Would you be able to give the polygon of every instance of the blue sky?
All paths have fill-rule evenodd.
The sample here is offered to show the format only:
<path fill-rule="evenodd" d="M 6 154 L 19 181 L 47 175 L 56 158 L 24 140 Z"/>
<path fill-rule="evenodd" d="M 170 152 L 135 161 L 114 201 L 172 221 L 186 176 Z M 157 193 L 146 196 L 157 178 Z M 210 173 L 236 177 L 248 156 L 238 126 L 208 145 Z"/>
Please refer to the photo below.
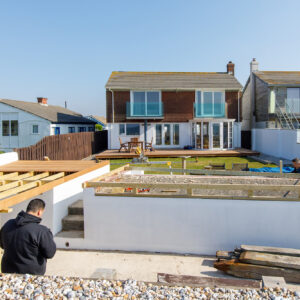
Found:
<path fill-rule="evenodd" d="M 0 0 L 0 98 L 34 101 L 37 96 L 48 97 L 49 104 L 63 105 L 66 100 L 70 109 L 86 114 L 105 115 L 105 84 L 112 70 L 135 71 L 225 71 L 227 61 L 232 60 L 236 65 L 236 77 L 244 85 L 249 74 L 249 63 L 254 56 L 258 59 L 260 70 L 300 70 L 300 1 L 256 0 L 247 1 L 219 0 L 204 1 L 198 0 L 153 0 L 149 1 L 137 0 L 112 0 L 108 1 L 94 0 L 44 0 Z"/>

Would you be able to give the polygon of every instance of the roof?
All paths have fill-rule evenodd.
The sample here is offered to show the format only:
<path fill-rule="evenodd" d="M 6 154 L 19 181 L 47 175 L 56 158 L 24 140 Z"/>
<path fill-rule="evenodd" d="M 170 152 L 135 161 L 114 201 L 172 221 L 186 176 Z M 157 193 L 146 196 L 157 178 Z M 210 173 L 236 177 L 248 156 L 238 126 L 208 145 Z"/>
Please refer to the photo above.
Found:
<path fill-rule="evenodd" d="M 300 72 L 298 71 L 256 71 L 254 74 L 259 78 L 265 82 L 270 85 L 300 85 Z"/>
<path fill-rule="evenodd" d="M 107 121 L 105 117 L 101 116 L 91 115 L 92 116 L 87 116 L 87 118 L 91 119 L 97 122 L 99 122 L 105 125 L 107 124 Z"/>
<path fill-rule="evenodd" d="M 0 103 L 3 103 L 16 108 L 27 112 L 42 118 L 48 120 L 53 123 L 64 123 L 71 124 L 75 123 L 88 124 L 94 124 L 95 122 L 88 119 L 84 117 L 80 114 L 60 106 L 48 105 L 43 105 L 38 103 L 22 101 L 4 99 L 0 99 Z"/>
<path fill-rule="evenodd" d="M 243 87 L 234 76 L 226 73 L 219 72 L 212 73 L 214 72 L 126 72 L 116 71 L 111 73 L 111 75 L 106 85 L 107 89 L 156 89 L 171 90 L 182 89 L 213 88 L 240 89 Z"/>

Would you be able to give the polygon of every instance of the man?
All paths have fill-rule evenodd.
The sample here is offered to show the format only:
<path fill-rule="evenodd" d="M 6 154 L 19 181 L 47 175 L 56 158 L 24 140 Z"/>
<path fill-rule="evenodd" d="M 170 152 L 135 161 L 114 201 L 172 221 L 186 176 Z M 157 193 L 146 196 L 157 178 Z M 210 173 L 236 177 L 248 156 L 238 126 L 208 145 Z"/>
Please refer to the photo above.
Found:
<path fill-rule="evenodd" d="M 295 157 L 292 161 L 294 169 L 293 173 L 300 173 L 300 159 L 296 158 Z"/>
<path fill-rule="evenodd" d="M 13 273 L 26 274 L 45 275 L 47 259 L 53 257 L 56 251 L 56 246 L 51 231 L 46 227 L 39 224 L 45 208 L 45 202 L 40 199 L 35 199 L 30 201 L 25 212 L 21 211 L 15 219 L 12 219 L 6 222 L 2 228 L 0 234 L 0 244 L 4 251 L 2 259 L 1 268 L 3 273 Z"/>

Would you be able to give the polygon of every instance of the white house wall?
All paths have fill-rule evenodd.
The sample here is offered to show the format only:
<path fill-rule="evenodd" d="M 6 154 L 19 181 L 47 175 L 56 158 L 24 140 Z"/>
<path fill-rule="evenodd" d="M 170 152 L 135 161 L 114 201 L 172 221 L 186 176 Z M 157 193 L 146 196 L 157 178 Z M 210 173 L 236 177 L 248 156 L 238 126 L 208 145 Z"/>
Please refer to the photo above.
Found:
<path fill-rule="evenodd" d="M 272 129 L 252 129 L 252 150 L 258 151 L 264 154 L 286 159 L 292 159 L 300 156 L 300 142 L 298 138 L 300 130 Z"/>
<path fill-rule="evenodd" d="M 296 248 L 300 248 L 300 239 L 295 238 L 298 234 L 298 228 L 300 228 L 300 220 L 299 216 L 300 202 L 276 201 L 249 201 L 243 200 L 182 198 L 136 197 L 95 196 L 93 188 L 86 188 L 83 193 L 84 205 L 85 239 L 69 239 L 69 247 L 75 249 L 139 251 L 183 253 L 196 254 L 215 255 L 216 251 L 222 249 L 232 249 L 241 244 L 249 244 Z M 58 242 L 60 247 L 66 247 L 62 240 Z"/>
<path fill-rule="evenodd" d="M 69 132 L 69 127 L 75 127 L 75 133 L 79 132 L 79 127 L 86 127 L 86 132 L 90 131 L 88 129 L 89 127 L 93 127 L 94 129 L 94 124 L 60 124 L 51 124 L 51 128 L 49 136 L 50 135 L 54 135 L 55 133 L 55 127 L 59 127 L 60 129 L 60 134 L 68 134 Z"/>
<path fill-rule="evenodd" d="M 26 147 L 36 143 L 41 139 L 46 136 L 50 135 L 50 128 L 51 122 L 39 117 L 8 105 L 0 103 L 0 150 L 6 152 L 11 151 L 15 148 Z M 18 136 L 2 136 L 2 120 L 18 120 L 18 124 L 19 128 Z M 39 125 L 39 134 L 32 134 L 32 125 Z"/>

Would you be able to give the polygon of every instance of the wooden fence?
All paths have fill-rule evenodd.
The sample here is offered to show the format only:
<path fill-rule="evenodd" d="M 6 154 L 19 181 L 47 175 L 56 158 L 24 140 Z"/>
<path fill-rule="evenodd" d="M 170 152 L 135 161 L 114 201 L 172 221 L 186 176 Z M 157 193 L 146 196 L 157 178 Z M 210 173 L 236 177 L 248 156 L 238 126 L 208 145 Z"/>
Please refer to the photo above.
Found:
<path fill-rule="evenodd" d="M 104 131 L 92 132 L 87 132 L 75 133 L 59 135 L 48 136 L 43 138 L 39 142 L 34 145 L 27 147 L 14 149 L 18 154 L 20 160 L 43 160 L 45 156 L 52 160 L 79 160 L 87 157 L 91 155 L 107 149 L 107 132 L 105 129 Z"/>

